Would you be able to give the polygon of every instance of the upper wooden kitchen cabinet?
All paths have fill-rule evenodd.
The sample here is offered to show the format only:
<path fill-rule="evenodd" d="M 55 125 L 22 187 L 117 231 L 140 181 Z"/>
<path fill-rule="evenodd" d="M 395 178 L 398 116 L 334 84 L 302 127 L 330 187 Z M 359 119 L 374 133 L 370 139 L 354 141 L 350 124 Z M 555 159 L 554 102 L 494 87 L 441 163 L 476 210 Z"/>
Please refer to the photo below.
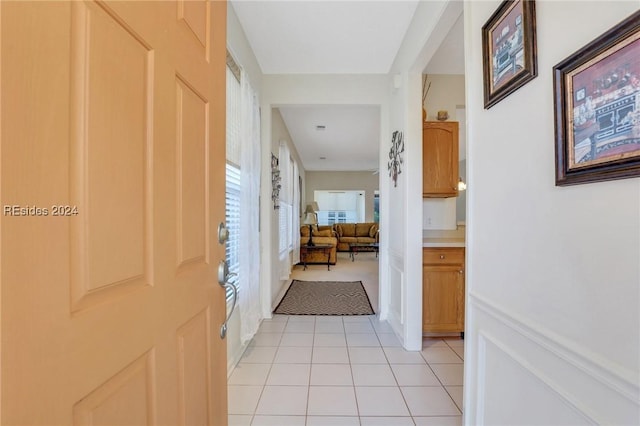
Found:
<path fill-rule="evenodd" d="M 458 184 L 459 178 L 458 167 L 459 157 L 458 153 L 459 135 L 458 122 L 448 121 L 428 121 L 423 123 L 423 198 L 441 198 L 456 197 L 458 193 Z"/>

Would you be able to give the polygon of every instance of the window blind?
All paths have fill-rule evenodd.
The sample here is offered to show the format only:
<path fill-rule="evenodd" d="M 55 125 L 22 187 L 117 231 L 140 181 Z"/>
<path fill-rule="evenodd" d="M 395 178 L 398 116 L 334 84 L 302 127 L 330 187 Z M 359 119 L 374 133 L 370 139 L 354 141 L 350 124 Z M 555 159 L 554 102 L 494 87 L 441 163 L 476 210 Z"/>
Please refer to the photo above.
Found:
<path fill-rule="evenodd" d="M 228 65 L 226 76 L 226 155 L 227 162 L 226 167 L 226 184 L 225 199 L 226 203 L 225 216 L 226 225 L 229 231 L 229 238 L 225 244 L 225 258 L 231 272 L 239 274 L 240 208 L 241 186 L 240 180 L 241 174 L 240 165 L 240 135 L 241 117 L 240 110 L 241 88 L 240 83 L 232 69 Z M 227 290 L 227 301 L 232 296 L 231 290 Z M 239 276 L 234 282 L 239 283 Z"/>

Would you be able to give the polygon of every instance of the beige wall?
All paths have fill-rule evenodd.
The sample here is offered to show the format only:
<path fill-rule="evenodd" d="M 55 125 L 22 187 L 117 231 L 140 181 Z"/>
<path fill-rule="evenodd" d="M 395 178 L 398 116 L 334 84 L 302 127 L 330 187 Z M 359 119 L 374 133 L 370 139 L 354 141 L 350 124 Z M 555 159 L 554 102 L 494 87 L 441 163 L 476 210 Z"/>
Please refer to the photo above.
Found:
<path fill-rule="evenodd" d="M 455 120 L 455 116 L 456 106 L 461 105 L 465 105 L 465 79 L 464 75 L 453 75 L 429 74 L 427 80 L 427 86 L 431 81 L 431 86 L 424 105 L 427 111 L 427 120 L 436 120 L 438 110 L 447 110 L 450 116 L 449 120 Z"/>
<path fill-rule="evenodd" d="M 373 222 L 373 209 L 374 191 L 379 189 L 379 174 L 374 175 L 371 171 L 357 172 L 339 172 L 333 171 L 329 172 L 319 171 L 306 171 L 305 196 L 306 203 L 312 203 L 315 190 L 365 190 L 365 221 L 369 222 Z"/>

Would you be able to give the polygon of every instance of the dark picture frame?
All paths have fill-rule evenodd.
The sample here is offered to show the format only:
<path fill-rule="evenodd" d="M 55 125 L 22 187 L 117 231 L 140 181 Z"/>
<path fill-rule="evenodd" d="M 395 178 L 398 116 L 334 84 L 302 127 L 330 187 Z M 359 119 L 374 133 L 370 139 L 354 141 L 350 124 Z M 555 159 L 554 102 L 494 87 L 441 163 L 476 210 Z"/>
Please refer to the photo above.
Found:
<path fill-rule="evenodd" d="M 482 28 L 483 65 L 484 85 L 484 108 L 488 109 L 537 76 L 537 54 L 535 4 L 534 0 L 504 0 Z"/>
<path fill-rule="evenodd" d="M 553 67 L 554 90 L 556 186 L 561 186 L 626 178 L 640 176 L 640 12 L 639 10 Z"/>

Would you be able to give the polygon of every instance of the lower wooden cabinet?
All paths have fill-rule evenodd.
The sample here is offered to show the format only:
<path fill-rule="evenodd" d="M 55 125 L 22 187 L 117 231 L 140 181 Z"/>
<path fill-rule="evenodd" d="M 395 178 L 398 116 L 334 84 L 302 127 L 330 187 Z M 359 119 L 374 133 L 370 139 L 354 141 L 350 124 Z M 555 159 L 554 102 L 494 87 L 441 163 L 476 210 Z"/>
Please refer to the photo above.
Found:
<path fill-rule="evenodd" d="M 422 320 L 423 332 L 464 332 L 465 279 L 464 274 L 464 248 L 423 248 L 423 307 Z"/>

